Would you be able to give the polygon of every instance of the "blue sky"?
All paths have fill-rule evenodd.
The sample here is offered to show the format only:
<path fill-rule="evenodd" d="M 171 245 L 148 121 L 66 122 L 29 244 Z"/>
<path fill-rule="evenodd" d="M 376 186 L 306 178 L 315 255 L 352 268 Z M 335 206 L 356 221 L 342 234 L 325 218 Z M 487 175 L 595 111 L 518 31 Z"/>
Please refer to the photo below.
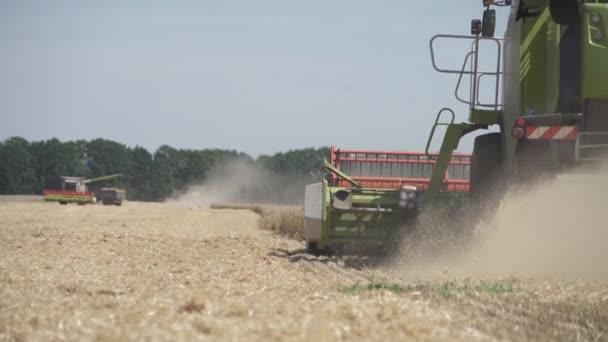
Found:
<path fill-rule="evenodd" d="M 456 1 L 268 1 L 20 1 L 0 1 L 0 140 L 14 135 L 36 140 L 56 137 L 65 140 L 102 137 L 154 150 L 163 143 L 182 148 L 227 148 L 241 150 L 255 155 L 297 148 L 330 145 L 354 148 L 401 150 L 418 150 L 424 147 L 435 113 L 444 106 L 455 107 L 459 120 L 467 120 L 466 108 L 453 99 L 454 77 L 435 73 L 430 64 L 428 41 L 435 33 L 468 34 L 470 19 L 480 17 L 483 9 L 478 0 Z M 441 61 L 456 66 L 462 62 L 464 50 L 450 46 L 441 52 Z M 499 10 L 498 32 L 504 32 L 506 9 Z M 472 145 L 469 137 L 459 149 L 466 151 Z"/>

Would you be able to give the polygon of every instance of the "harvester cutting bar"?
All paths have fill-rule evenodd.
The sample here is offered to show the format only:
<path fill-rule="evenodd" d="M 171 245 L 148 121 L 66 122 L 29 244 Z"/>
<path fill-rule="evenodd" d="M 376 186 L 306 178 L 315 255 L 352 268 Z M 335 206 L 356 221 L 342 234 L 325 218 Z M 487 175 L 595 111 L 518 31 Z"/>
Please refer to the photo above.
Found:
<path fill-rule="evenodd" d="M 58 202 L 62 204 L 73 203 L 85 204 L 88 203 L 94 203 L 94 197 L 93 193 L 89 192 L 84 192 L 64 190 L 45 189 L 43 192 L 43 196 L 44 201 L 49 202 Z"/>

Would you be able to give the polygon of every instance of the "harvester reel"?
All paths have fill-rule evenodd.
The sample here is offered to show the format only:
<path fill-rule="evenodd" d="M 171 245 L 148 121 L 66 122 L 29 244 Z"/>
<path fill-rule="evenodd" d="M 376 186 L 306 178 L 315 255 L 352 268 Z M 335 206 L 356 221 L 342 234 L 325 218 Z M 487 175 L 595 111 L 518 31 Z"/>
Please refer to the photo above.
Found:
<path fill-rule="evenodd" d="M 563 25 L 569 25 L 573 24 L 577 22 L 581 15 L 581 5 L 580 0 L 548 0 L 549 9 L 553 20 L 558 24 Z"/>

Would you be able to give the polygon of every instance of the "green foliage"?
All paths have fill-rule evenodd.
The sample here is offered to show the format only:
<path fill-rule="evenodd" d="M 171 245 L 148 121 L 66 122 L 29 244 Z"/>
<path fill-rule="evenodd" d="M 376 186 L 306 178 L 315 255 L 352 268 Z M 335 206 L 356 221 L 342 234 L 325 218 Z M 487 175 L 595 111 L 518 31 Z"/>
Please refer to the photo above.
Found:
<path fill-rule="evenodd" d="M 0 147 L 0 193 L 5 194 L 20 193 L 31 193 L 37 191 L 37 182 L 33 159 L 29 149 L 29 144 L 25 139 L 17 137 L 13 137 L 6 140 Z"/>
<path fill-rule="evenodd" d="M 396 283 L 377 282 L 372 280 L 365 284 L 357 283 L 353 285 L 347 286 L 342 286 L 338 289 L 341 293 L 348 294 L 359 294 L 364 292 L 379 291 L 387 291 L 395 293 L 401 293 L 413 290 L 410 286 L 403 285 Z"/>
<path fill-rule="evenodd" d="M 153 157 L 144 147 L 136 146 L 131 153 L 131 158 L 130 162 L 131 166 L 123 176 L 123 180 L 126 181 L 128 186 L 126 188 L 129 198 L 134 199 L 146 200 L 147 199 L 154 199 L 158 196 L 154 190 L 155 179 L 154 176 L 155 165 Z"/>
<path fill-rule="evenodd" d="M 109 140 L 101 139 L 94 139 L 86 145 L 86 156 L 84 156 L 91 175 L 104 175 L 118 173 L 124 173 L 129 169 L 130 150 L 124 145 Z"/>
<path fill-rule="evenodd" d="M 30 143 L 29 149 L 32 159 L 31 165 L 35 171 L 36 179 L 37 180 L 34 192 L 41 192 L 45 187 L 54 188 L 61 188 L 61 183 L 60 175 L 82 175 L 86 172 L 81 160 L 81 149 L 78 143 L 71 142 L 63 143 L 56 139 L 49 139 L 51 140 Z"/>
<path fill-rule="evenodd" d="M 272 156 L 260 156 L 259 161 L 266 168 L 277 173 L 292 176 L 303 176 L 311 178 L 320 178 L 323 160 L 329 158 L 330 149 L 327 147 L 317 148 L 319 149 L 310 148 L 290 151 L 283 153 L 278 153 Z"/>
<path fill-rule="evenodd" d="M 161 146 L 152 154 L 143 147 L 137 146 L 133 148 L 107 139 L 85 140 L 62 142 L 54 138 L 49 140 L 29 142 L 22 138 L 14 137 L 0 143 L 0 194 L 38 194 L 47 188 L 56 189 L 61 187 L 61 176 L 80 176 L 89 178 L 118 173 L 122 173 L 122 178 L 91 184 L 92 191 L 99 187 L 112 186 L 126 188 L 129 199 L 143 201 L 162 201 L 176 192 L 185 191 L 190 185 L 203 183 L 214 168 L 226 161 L 239 160 L 264 167 L 274 175 L 281 176 L 276 178 L 274 186 L 281 187 L 294 182 L 303 182 L 294 188 L 303 191 L 303 184 L 314 179 L 320 179 L 321 161 L 329 155 L 329 148 L 295 150 L 270 156 L 261 156 L 257 161 L 246 154 L 231 150 L 209 149 L 200 150 L 178 149 L 165 145 Z"/>
<path fill-rule="evenodd" d="M 339 286 L 338 291 L 345 294 L 355 295 L 367 292 L 380 291 L 387 291 L 395 293 L 416 293 L 427 296 L 438 296 L 446 299 L 460 296 L 461 295 L 485 294 L 496 295 L 501 295 L 514 292 L 512 281 L 478 282 L 471 282 L 467 281 L 463 282 L 449 281 L 434 285 L 422 284 L 415 285 L 413 284 L 404 284 L 385 282 L 379 282 L 372 279 L 367 283 L 358 283 L 348 286 Z"/>
<path fill-rule="evenodd" d="M 434 288 L 434 293 L 442 297 L 448 298 L 458 294 L 483 293 L 498 295 L 513 292 L 513 284 L 510 282 L 482 282 L 475 284 L 464 283 L 460 284 L 453 281 L 448 281 Z"/>
<path fill-rule="evenodd" d="M 475 287 L 477 291 L 482 292 L 493 294 L 500 294 L 513 292 L 513 284 L 509 282 L 483 282 Z"/>
<path fill-rule="evenodd" d="M 274 177 L 272 185 L 276 188 L 283 189 L 279 200 L 284 201 L 286 200 L 292 203 L 303 203 L 303 190 L 307 184 L 318 182 L 322 179 L 322 168 L 324 159 L 329 159 L 330 149 L 329 147 L 316 148 L 318 149 L 311 148 L 296 150 L 292 150 L 284 153 L 280 153 L 270 156 L 263 155 L 258 158 L 258 163 L 266 170 L 267 170 L 281 177 Z M 300 198 L 302 202 L 294 201 L 295 198 Z"/>

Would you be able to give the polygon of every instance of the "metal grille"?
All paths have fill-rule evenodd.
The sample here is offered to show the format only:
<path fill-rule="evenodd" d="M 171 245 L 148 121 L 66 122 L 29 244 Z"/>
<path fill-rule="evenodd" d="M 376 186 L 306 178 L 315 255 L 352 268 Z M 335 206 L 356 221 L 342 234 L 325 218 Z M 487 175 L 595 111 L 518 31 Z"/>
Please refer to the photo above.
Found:
<path fill-rule="evenodd" d="M 425 153 L 373 151 L 343 150 L 331 147 L 331 163 L 339 169 L 361 183 L 364 187 L 385 188 L 398 188 L 405 185 L 413 185 L 420 189 L 426 189 L 429 184 L 437 154 L 426 155 Z M 449 164 L 444 180 L 444 190 L 451 191 L 469 191 L 470 155 L 460 154 L 455 154 Z M 347 186 L 339 179 L 331 177 L 334 186 Z"/>

